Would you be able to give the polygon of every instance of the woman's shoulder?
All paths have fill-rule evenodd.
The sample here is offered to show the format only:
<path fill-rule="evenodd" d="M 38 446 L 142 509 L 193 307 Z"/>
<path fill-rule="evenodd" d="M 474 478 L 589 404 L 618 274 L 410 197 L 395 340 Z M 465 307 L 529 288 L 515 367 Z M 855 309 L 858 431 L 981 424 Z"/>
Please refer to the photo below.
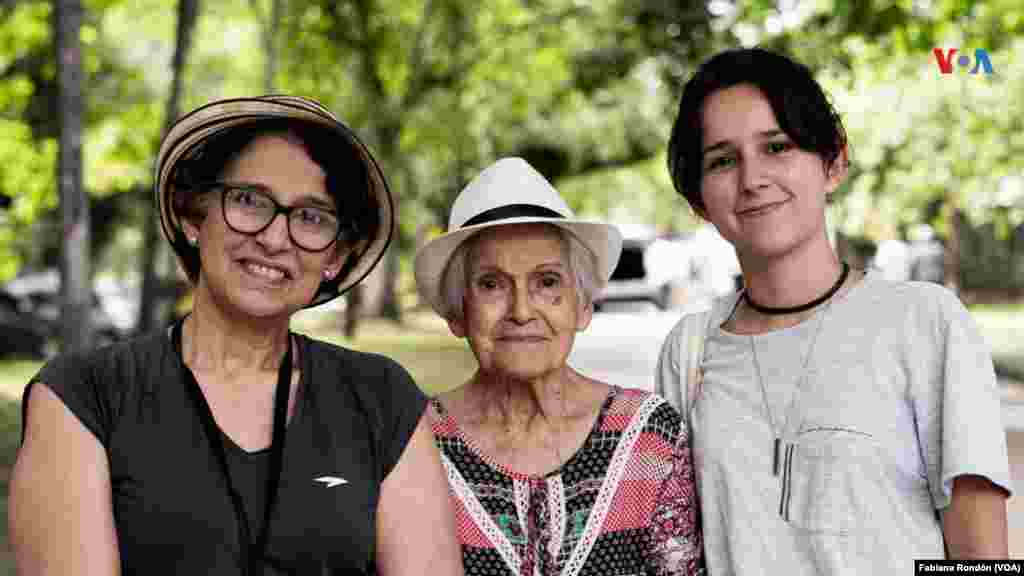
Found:
<path fill-rule="evenodd" d="M 863 284 L 857 298 L 851 298 L 850 303 L 856 314 L 871 312 L 866 317 L 879 317 L 890 320 L 901 317 L 912 323 L 947 322 L 955 318 L 961 318 L 967 314 L 966 308 L 956 294 L 947 287 L 933 282 L 919 281 L 893 280 L 887 279 L 875 271 L 869 270 L 862 281 Z"/>
<path fill-rule="evenodd" d="M 300 335 L 302 351 L 309 357 L 302 364 L 312 372 L 311 376 L 323 382 L 335 382 L 335 389 L 355 394 L 363 403 L 370 402 L 380 405 L 398 400 L 411 398 L 418 403 L 423 394 L 408 371 L 394 359 L 379 353 L 355 350 L 306 336 Z"/>
<path fill-rule="evenodd" d="M 140 404 L 128 400 L 152 395 L 161 382 L 160 371 L 167 368 L 168 353 L 172 351 L 165 332 L 161 330 L 145 335 L 124 340 L 97 349 L 60 354 L 47 362 L 30 380 L 23 393 L 23 406 L 36 383 L 41 383 L 51 390 L 72 413 L 106 445 L 110 442 L 110 435 L 124 410 Z"/>
<path fill-rule="evenodd" d="M 666 335 L 665 342 L 677 343 L 696 331 L 705 331 L 708 325 L 716 320 L 720 323 L 726 319 L 736 305 L 740 295 L 739 291 L 719 296 L 705 302 L 697 303 L 687 309 Z"/>
<path fill-rule="evenodd" d="M 640 426 L 645 428 L 653 426 L 677 434 L 682 423 L 682 419 L 677 410 L 670 405 L 664 398 L 648 390 L 612 387 L 612 395 L 611 402 L 608 408 L 606 420 L 609 425 L 616 427 Z"/>
<path fill-rule="evenodd" d="M 395 360 L 383 354 L 374 352 L 356 350 L 336 344 L 302 335 L 298 335 L 302 339 L 303 347 L 308 354 L 315 368 L 330 367 L 352 371 L 359 374 L 371 374 L 379 376 L 386 374 L 407 374 L 406 370 Z"/>
<path fill-rule="evenodd" d="M 108 344 L 99 348 L 61 353 L 48 360 L 32 380 L 41 381 L 51 386 L 57 385 L 69 380 L 78 381 L 95 375 L 122 374 L 158 369 L 169 349 L 168 336 L 165 329 L 159 329 L 143 335 L 129 338 Z M 111 383 L 111 378 L 100 378 L 104 382 Z"/>
<path fill-rule="evenodd" d="M 899 280 L 886 278 L 878 271 L 874 269 L 869 269 L 865 271 L 863 280 L 866 292 L 876 294 L 888 294 L 897 298 L 914 299 L 924 298 L 930 300 L 940 300 L 957 297 L 952 291 L 943 285 L 934 282 L 915 280 Z"/>

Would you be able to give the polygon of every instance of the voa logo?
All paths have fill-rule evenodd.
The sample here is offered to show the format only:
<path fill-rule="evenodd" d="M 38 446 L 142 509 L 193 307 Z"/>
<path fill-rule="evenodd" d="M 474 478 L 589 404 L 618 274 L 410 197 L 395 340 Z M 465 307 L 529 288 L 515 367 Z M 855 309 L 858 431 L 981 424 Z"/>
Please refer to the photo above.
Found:
<path fill-rule="evenodd" d="M 944 49 L 935 47 L 933 51 L 941 74 L 952 74 L 954 70 L 954 63 L 961 70 L 969 70 L 969 74 L 975 75 L 982 71 L 985 75 L 990 75 L 994 73 L 989 54 L 986 49 L 980 48 L 975 49 L 973 60 L 968 54 L 961 52 L 956 48 L 952 48 Z"/>

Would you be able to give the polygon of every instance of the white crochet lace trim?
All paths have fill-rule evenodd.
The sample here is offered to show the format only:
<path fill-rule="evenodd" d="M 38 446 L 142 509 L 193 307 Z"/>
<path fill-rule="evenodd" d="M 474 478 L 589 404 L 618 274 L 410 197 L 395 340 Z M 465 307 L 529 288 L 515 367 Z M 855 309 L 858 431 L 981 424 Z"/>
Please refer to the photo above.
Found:
<path fill-rule="evenodd" d="M 562 576 L 577 576 L 596 541 L 604 522 L 629 460 L 630 456 L 644 426 L 652 413 L 663 401 L 661 397 L 652 395 L 645 399 L 632 421 L 623 433 L 620 441 L 610 462 L 609 468 L 590 514 L 582 537 L 576 546 L 569 560 L 562 571 Z"/>
<path fill-rule="evenodd" d="M 563 543 L 566 527 L 565 489 L 561 476 L 558 475 L 547 479 L 549 516 L 551 535 L 548 548 L 548 552 L 553 561 L 557 562 Z"/>
<path fill-rule="evenodd" d="M 441 453 L 442 461 L 446 469 L 448 478 L 453 491 L 465 507 L 470 516 L 481 531 L 490 541 L 511 571 L 515 574 L 520 574 L 521 559 L 517 555 L 513 546 L 504 533 L 491 517 L 476 497 L 469 485 L 446 455 Z"/>

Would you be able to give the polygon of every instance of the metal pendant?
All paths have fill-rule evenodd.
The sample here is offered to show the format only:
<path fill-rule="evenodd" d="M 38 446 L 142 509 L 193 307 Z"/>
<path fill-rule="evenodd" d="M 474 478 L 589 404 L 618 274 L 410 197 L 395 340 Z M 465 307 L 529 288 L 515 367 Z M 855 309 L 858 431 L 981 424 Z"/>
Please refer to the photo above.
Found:
<path fill-rule="evenodd" d="M 777 477 L 779 476 L 781 463 L 780 461 L 781 443 L 781 438 L 775 437 L 773 445 L 773 449 L 772 472 L 773 476 Z"/>

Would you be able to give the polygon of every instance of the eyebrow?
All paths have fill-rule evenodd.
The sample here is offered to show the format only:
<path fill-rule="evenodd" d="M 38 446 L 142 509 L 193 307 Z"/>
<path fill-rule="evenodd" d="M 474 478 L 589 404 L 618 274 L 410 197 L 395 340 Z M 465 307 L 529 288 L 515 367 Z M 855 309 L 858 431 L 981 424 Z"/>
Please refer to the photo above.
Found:
<path fill-rule="evenodd" d="M 297 197 L 289 206 L 310 206 L 322 208 L 329 211 L 335 211 L 336 207 L 331 200 L 312 194 L 305 194 Z M 270 195 L 279 204 L 283 205 L 277 197 L 275 190 L 264 184 L 256 182 L 227 180 L 223 182 L 228 185 L 245 186 L 252 186 Z"/>
<path fill-rule="evenodd" d="M 561 261 L 550 261 L 539 264 L 527 273 L 532 273 L 552 268 L 565 269 L 565 267 Z M 507 271 L 492 265 L 478 265 L 473 272 L 474 276 L 487 272 L 495 272 L 505 275 L 509 275 Z"/>
<path fill-rule="evenodd" d="M 311 205 L 323 208 L 329 211 L 333 211 L 336 210 L 334 203 L 327 199 L 309 194 L 311 195 L 303 195 L 297 198 L 295 203 L 292 205 Z"/>
<path fill-rule="evenodd" d="M 709 153 L 721 149 L 732 147 L 731 141 L 723 140 L 715 143 L 705 148 L 702 153 L 702 156 L 706 156 Z M 759 132 L 755 135 L 761 139 L 770 139 L 786 133 L 780 129 L 773 129 Z"/>
<path fill-rule="evenodd" d="M 564 269 L 567 267 L 560 261 L 554 261 L 550 262 L 543 263 L 534 268 L 538 270 L 549 268 L 553 268 Z"/>

